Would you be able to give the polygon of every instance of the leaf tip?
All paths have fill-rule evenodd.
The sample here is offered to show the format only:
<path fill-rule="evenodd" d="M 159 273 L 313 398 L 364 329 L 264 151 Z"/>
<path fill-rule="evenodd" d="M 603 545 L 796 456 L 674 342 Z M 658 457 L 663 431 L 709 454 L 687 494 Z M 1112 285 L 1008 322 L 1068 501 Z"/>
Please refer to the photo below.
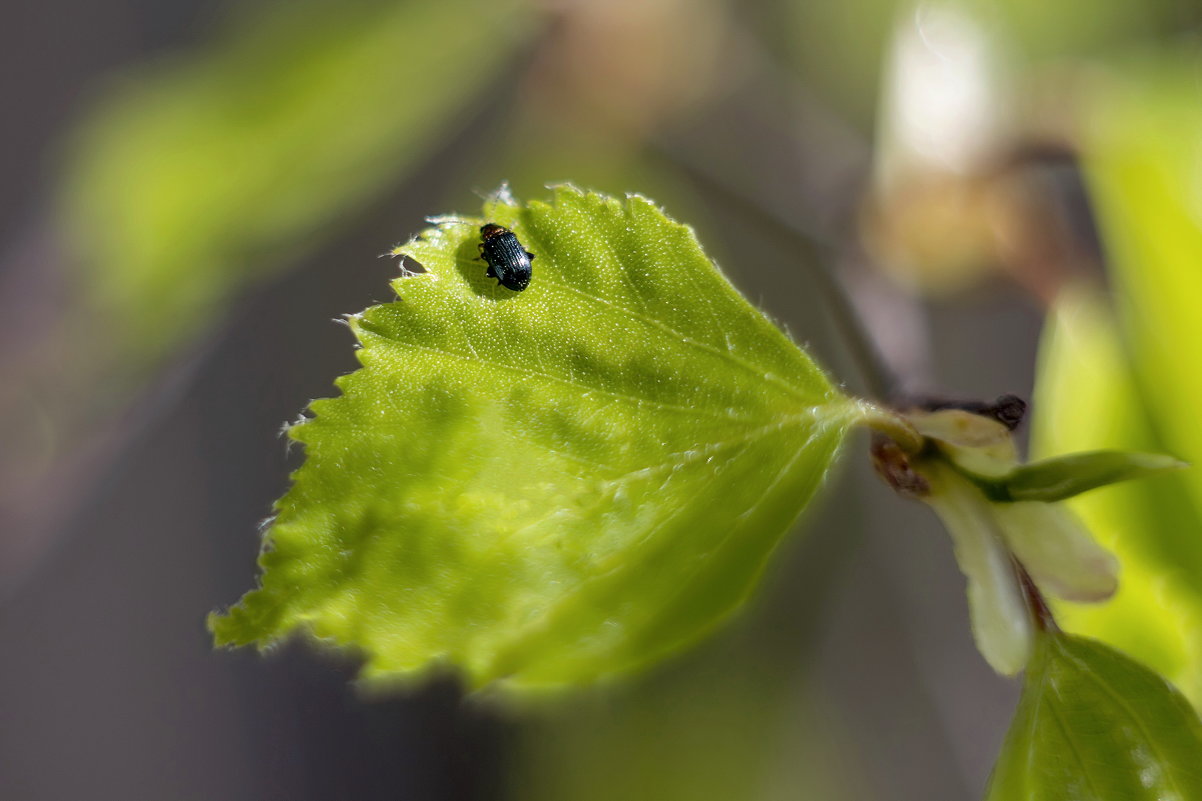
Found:
<path fill-rule="evenodd" d="M 238 621 L 235 617 L 236 607 L 223 611 L 212 611 L 206 617 L 206 627 L 213 639 L 214 648 L 233 648 L 249 644 L 256 639 L 241 628 Z"/>

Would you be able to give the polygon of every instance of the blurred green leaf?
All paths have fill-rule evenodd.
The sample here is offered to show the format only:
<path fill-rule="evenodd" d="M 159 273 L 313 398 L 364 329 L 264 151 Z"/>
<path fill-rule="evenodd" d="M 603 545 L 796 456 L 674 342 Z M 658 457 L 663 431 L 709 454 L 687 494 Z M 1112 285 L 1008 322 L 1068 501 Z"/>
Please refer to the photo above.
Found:
<path fill-rule="evenodd" d="M 1202 457 L 1202 428 L 1197 423 L 1197 398 L 1202 396 L 1202 278 L 1202 230 L 1197 223 L 1200 197 L 1195 178 L 1202 173 L 1202 153 L 1195 144 L 1202 131 L 1202 93 L 1196 81 L 1196 57 L 1185 62 L 1133 65 L 1096 81 L 1083 145 L 1087 176 L 1111 267 L 1118 313 L 1111 310 L 1105 298 L 1083 291 L 1066 292 L 1059 301 L 1045 336 L 1037 386 L 1034 449 L 1044 455 L 1099 448 L 1172 453 L 1196 465 Z M 1058 607 L 1058 615 L 1068 629 L 1096 637 L 1138 658 L 1175 682 L 1195 704 L 1202 704 L 1202 546 L 1202 471 L 1193 468 L 1145 482 L 1118 486 L 1070 501 L 1103 543 L 1118 555 L 1124 571 L 1116 599 L 1096 609 Z"/>
<path fill-rule="evenodd" d="M 1058 633 L 1040 635 L 1026 678 L 1023 695 L 994 773 L 988 794 L 989 801 L 1086 801 L 1142 801 L 1188 801 L 1202 796 L 1202 724 L 1185 698 L 1157 674 L 1099 642 Z"/>
<path fill-rule="evenodd" d="M 1186 7 L 1168 0 L 1111 0 L 1105 3 L 1077 0 L 1050 3 L 1039 0 L 1002 0 L 986 3 L 962 0 L 927 2 L 920 0 L 852 0 L 836 3 L 787 3 L 778 7 L 783 19 L 764 25 L 770 37 L 783 39 L 779 45 L 803 74 L 806 86 L 819 90 L 826 101 L 866 128 L 879 110 L 882 77 L 889 79 L 889 51 L 898 33 L 907 29 L 931 36 L 934 50 L 942 33 L 936 24 L 949 11 L 975 19 L 989 34 L 989 44 L 1016 69 L 1040 62 L 1065 60 L 1066 56 L 1103 53 L 1123 43 L 1143 41 L 1159 32 L 1168 33 L 1179 29 L 1190 13 Z M 963 53 L 941 50 L 944 59 L 953 59 Z M 961 48 L 973 43 L 960 42 Z"/>
<path fill-rule="evenodd" d="M 864 771 L 842 728 L 847 710 L 832 708 L 829 690 L 795 669 L 801 648 L 779 649 L 773 654 L 756 653 L 757 643 L 716 636 L 686 659 L 625 691 L 578 698 L 546 715 L 526 721 L 516 760 L 509 760 L 511 797 L 525 801 L 720 801 L 789 798 L 840 801 L 870 797 L 862 783 Z M 764 664 L 767 655 L 776 658 L 777 665 Z"/>
<path fill-rule="evenodd" d="M 1196 399 L 1202 396 L 1202 291 L 1202 228 L 1197 221 L 1202 199 L 1196 177 L 1202 172 L 1202 153 L 1195 142 L 1202 133 L 1202 89 L 1196 80 L 1202 61 L 1196 55 L 1171 68 L 1131 70 L 1102 84 L 1097 93 L 1086 145 L 1087 174 L 1114 272 L 1124 332 L 1144 401 L 1166 440 L 1181 444 L 1186 460 L 1202 452 L 1202 427 L 1198 423 Z M 1202 480 L 1194 484 L 1202 501 Z"/>
<path fill-rule="evenodd" d="M 1128 42 L 1137 41 L 1161 31 L 1171 31 L 1181 9 L 1168 0 L 1115 0 L 1105 3 L 1098 3 L 1087 0 L 1065 0 L 1055 3 L 1048 3 L 1037 0 L 1005 0 L 996 4 L 980 4 L 997 12 L 1026 56 L 1033 59 L 1059 60 L 1071 55 L 1095 54 Z"/>
<path fill-rule="evenodd" d="M 226 615 L 209 619 L 218 644 L 267 644 L 299 628 L 367 654 L 367 677 L 401 676 L 443 661 L 455 665 L 475 687 L 503 678 L 512 686 L 563 686 L 621 673 L 665 655 L 704 633 L 745 599 L 770 552 L 815 491 L 849 425 L 864 414 L 861 404 L 841 396 L 806 355 L 738 294 L 704 254 L 689 228 L 673 222 L 642 197 L 619 200 L 560 187 L 552 205 L 489 203 L 482 218 L 509 226 L 535 255 L 533 283 L 521 294 L 496 286 L 477 257 L 478 221 L 447 222 L 400 249 L 427 271 L 395 280 L 399 301 L 369 309 L 351 320 L 363 369 L 338 381 L 343 397 L 313 403 L 314 417 L 290 429 L 308 455 L 266 536 L 261 584 Z"/>
<path fill-rule="evenodd" d="M 531 17 L 520 0 L 448 0 L 437 2 L 309 2 L 276 6 L 251 18 L 243 13 L 220 45 L 141 69 L 119 85 L 80 132 L 64 189 L 66 222 L 86 267 L 85 288 L 132 361 L 154 360 L 194 333 L 240 288 L 267 275 L 322 238 L 426 155 L 503 65 L 531 28 Z"/>
<path fill-rule="evenodd" d="M 1063 500 L 1100 487 L 1182 468 L 1189 466 L 1173 457 L 1165 455 L 1116 451 L 1091 451 L 1050 458 L 1023 465 L 1015 469 L 1000 482 L 1009 498 L 1018 501 L 1037 501 L 1050 502 Z"/>
<path fill-rule="evenodd" d="M 1200 523 L 1188 496 L 1187 484 L 1196 470 L 1188 470 L 1147 481 L 1122 484 L 1067 501 L 1104 546 L 1116 554 L 1123 568 L 1117 596 L 1105 604 L 1093 606 L 1056 605 L 1057 618 L 1066 629 L 1100 639 L 1133 656 L 1173 681 L 1196 703 L 1202 699 L 1199 652 L 1202 647 L 1202 593 L 1198 588 L 1195 553 Z M 1031 438 L 1034 450 L 1043 453 L 1062 453 L 1095 446 L 1138 449 L 1159 448 L 1118 336 L 1118 324 L 1104 298 L 1089 290 L 1063 292 L 1043 337 Z"/>

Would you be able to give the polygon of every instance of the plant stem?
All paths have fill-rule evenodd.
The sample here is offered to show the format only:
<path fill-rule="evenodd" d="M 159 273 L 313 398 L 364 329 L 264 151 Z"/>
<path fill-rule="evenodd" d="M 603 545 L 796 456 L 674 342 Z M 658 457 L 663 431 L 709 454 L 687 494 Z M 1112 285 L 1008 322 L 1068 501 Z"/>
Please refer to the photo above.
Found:
<path fill-rule="evenodd" d="M 1053 614 L 1044 597 L 1025 568 L 1016 561 L 1014 565 L 1030 612 L 1037 628 L 1042 631 L 1054 633 L 1060 631 Z"/>

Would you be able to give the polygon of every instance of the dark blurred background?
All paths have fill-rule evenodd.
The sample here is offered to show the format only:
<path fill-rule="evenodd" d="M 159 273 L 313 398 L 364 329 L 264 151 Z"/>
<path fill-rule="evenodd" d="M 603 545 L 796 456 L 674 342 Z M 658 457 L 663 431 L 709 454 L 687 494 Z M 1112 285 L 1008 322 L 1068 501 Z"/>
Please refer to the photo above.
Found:
<path fill-rule="evenodd" d="M 450 679 L 392 698 L 366 698 L 353 686 L 354 662 L 295 642 L 269 654 L 212 651 L 203 616 L 254 586 L 257 528 L 302 455 L 286 452 L 279 428 L 355 366 L 349 333 L 331 320 L 387 298 L 396 264 L 378 255 L 417 232 L 429 214 L 476 211 L 481 193 L 506 180 L 523 200 L 562 180 L 606 191 L 646 193 L 690 225 L 731 278 L 854 392 L 870 389 L 813 270 L 828 271 L 847 291 L 905 389 L 981 399 L 1008 392 L 1030 397 L 1045 305 L 1067 279 L 1099 270 L 1096 242 L 1074 155 L 1080 83 L 1115 53 L 1187 43 L 1202 13 L 1186 1 L 944 3 L 679 0 L 595 2 L 145 2 L 52 0 L 10 8 L 0 72 L 6 100 L 0 238 L 0 799 L 674 799 L 961 799 L 980 795 L 1020 687 L 991 673 L 971 644 L 961 575 L 933 517 L 876 483 L 855 440 L 827 490 L 782 551 L 751 609 L 704 644 L 629 685 L 519 717 L 465 697 Z"/>

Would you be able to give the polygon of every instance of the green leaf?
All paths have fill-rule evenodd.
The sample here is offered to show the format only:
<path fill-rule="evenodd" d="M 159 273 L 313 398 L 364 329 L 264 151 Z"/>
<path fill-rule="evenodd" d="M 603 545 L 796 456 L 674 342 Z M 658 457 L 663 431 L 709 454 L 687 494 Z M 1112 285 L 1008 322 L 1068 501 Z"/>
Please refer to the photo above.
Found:
<path fill-rule="evenodd" d="M 1170 470 L 1180 469 L 1189 466 L 1175 458 L 1161 454 L 1136 453 L 1117 451 L 1091 451 L 1071 454 L 1030 463 L 1015 469 L 1001 482 L 1010 498 L 1016 501 L 1059 501 L 1099 487 L 1143 477 Z"/>
<path fill-rule="evenodd" d="M 1060 298 L 1045 335 L 1035 401 L 1033 449 L 1042 456 L 1096 448 L 1171 453 L 1195 465 L 1202 459 L 1202 426 L 1198 425 L 1197 399 L 1202 395 L 1202 245 L 1196 187 L 1188 177 L 1198 175 L 1202 165 L 1195 141 L 1202 133 L 1202 106 L 1198 103 L 1195 54 L 1168 53 L 1163 59 L 1131 62 L 1109 75 L 1100 72 L 1091 92 L 1083 158 L 1114 287 L 1115 310 L 1098 295 L 1073 291 Z M 1115 486 L 1068 502 L 1124 565 L 1119 593 L 1107 605 L 1091 609 L 1057 608 L 1057 616 L 1069 630 L 1097 637 L 1146 663 L 1176 683 L 1196 705 L 1202 705 L 1202 558 L 1202 471 L 1191 468 L 1145 482 Z"/>
<path fill-rule="evenodd" d="M 343 396 L 313 403 L 313 417 L 289 430 L 307 454 L 266 535 L 261 584 L 225 615 L 209 619 L 218 644 L 272 643 L 297 628 L 364 653 L 368 678 L 405 676 L 442 662 L 457 667 L 473 687 L 504 679 L 510 687 L 571 685 L 620 673 L 662 657 L 701 635 L 745 599 L 770 552 L 816 490 L 849 425 L 865 414 L 863 406 L 842 396 L 807 356 L 736 292 L 704 254 L 690 229 L 670 220 L 641 196 L 621 201 L 561 186 L 552 204 L 489 202 L 481 219 L 443 223 L 397 251 L 426 270 L 394 281 L 399 299 L 350 318 L 363 368 L 337 382 Z M 535 256 L 533 282 L 520 294 L 497 286 L 476 256 L 482 219 L 508 226 Z"/>
<path fill-rule="evenodd" d="M 65 222 L 76 244 L 89 303 L 106 319 L 106 329 L 133 362 L 154 361 L 197 332 L 237 291 L 275 271 L 335 231 L 439 143 L 450 126 L 472 113 L 467 107 L 512 56 L 531 28 L 531 14 L 519 0 L 446 0 L 442 2 L 306 1 L 236 15 L 218 44 L 151 65 L 125 78 L 80 130 L 63 191 Z"/>
<path fill-rule="evenodd" d="M 1184 485 L 1198 470 L 1174 472 L 1156 480 L 1121 484 L 1066 501 L 1082 518 L 1101 544 L 1117 556 L 1123 568 L 1117 594 L 1105 604 L 1088 606 L 1056 604 L 1056 618 L 1066 630 L 1095 637 L 1135 657 L 1175 683 L 1196 703 L 1202 700 L 1202 592 L 1198 587 L 1195 549 L 1201 524 Z M 1161 446 L 1151 433 L 1148 417 L 1118 335 L 1119 325 L 1104 300 L 1092 291 L 1063 292 L 1050 319 L 1041 349 L 1032 437 L 1033 447 L 1039 453 L 1069 452 L 1097 445 L 1140 450 Z"/>
<path fill-rule="evenodd" d="M 1092 640 L 1057 633 L 1041 635 L 1027 673 L 1023 696 L 991 781 L 989 801 L 1113 801 L 1192 801 L 1202 796 L 1202 724 L 1185 698 L 1161 677 L 1122 654 Z"/>

